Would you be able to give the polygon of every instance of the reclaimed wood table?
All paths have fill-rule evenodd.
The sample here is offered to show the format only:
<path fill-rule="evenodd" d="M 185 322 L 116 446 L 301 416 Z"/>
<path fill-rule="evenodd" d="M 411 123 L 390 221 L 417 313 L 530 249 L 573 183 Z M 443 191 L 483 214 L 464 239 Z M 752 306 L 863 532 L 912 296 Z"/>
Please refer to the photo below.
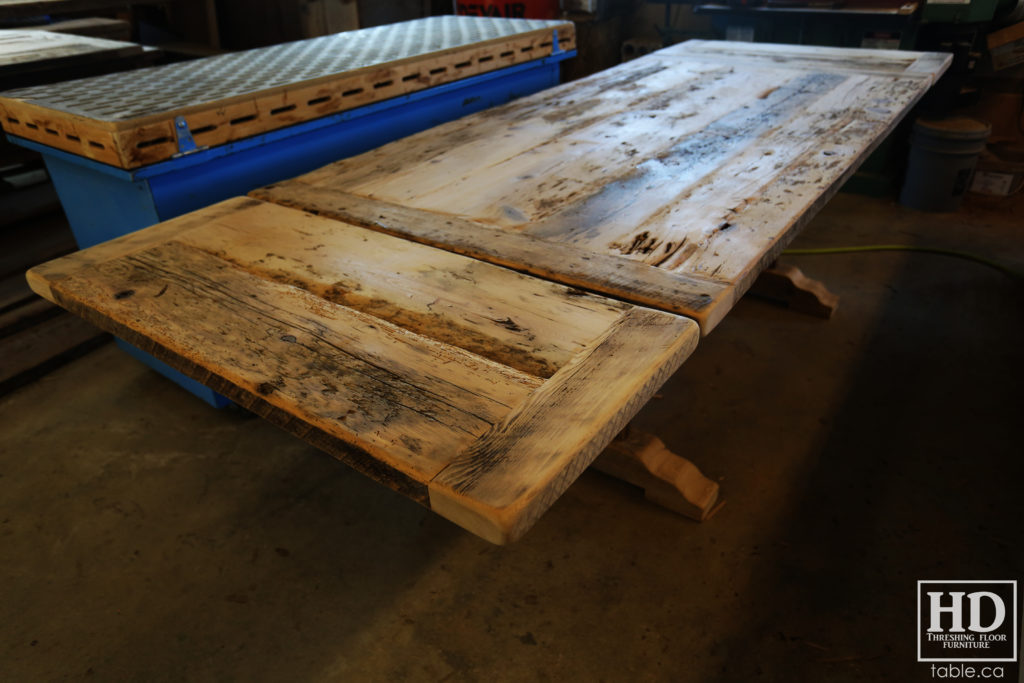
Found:
<path fill-rule="evenodd" d="M 600 452 L 724 315 L 753 280 L 949 65 L 947 55 L 691 41 L 579 81 L 421 133 L 351 159 L 39 266 L 28 273 L 35 291 L 152 353 L 284 428 L 488 540 L 505 543 L 522 535 Z"/>

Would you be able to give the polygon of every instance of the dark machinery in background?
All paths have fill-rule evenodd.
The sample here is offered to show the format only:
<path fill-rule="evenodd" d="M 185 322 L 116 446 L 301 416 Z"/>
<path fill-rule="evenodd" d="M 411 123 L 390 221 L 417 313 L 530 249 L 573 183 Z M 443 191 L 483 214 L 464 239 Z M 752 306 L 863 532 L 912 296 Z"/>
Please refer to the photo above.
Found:
<path fill-rule="evenodd" d="M 726 40 L 883 49 L 896 49 L 951 52 L 954 56 L 952 67 L 919 107 L 918 114 L 940 117 L 955 112 L 973 116 L 992 125 L 991 142 L 1002 148 L 1024 145 L 1024 0 L 731 0 L 707 4 L 696 0 L 646 0 L 664 6 L 663 23 L 657 27 L 664 45 L 695 37 L 686 14 L 709 18 L 713 37 Z M 910 124 L 909 120 L 867 161 L 848 188 L 872 194 L 889 194 L 902 176 Z"/>

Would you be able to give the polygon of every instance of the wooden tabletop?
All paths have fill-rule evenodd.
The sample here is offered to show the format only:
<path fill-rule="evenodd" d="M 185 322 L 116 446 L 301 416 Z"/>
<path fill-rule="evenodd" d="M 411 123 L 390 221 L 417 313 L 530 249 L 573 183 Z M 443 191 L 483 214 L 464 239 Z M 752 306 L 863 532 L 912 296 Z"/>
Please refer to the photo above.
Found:
<path fill-rule="evenodd" d="M 708 333 L 753 282 L 947 68 L 951 57 L 944 54 L 690 40 L 578 81 L 446 124 L 256 192 L 252 196 L 330 215 L 545 277 L 691 317 Z"/>
<path fill-rule="evenodd" d="M 33 290 L 151 353 L 264 417 L 487 539 L 500 543 L 517 538 L 544 512 L 692 351 L 699 336 L 697 320 L 706 332 L 948 65 L 947 55 L 696 42 L 670 48 L 595 76 L 433 129 L 309 174 L 39 266 L 28 273 Z"/>
<path fill-rule="evenodd" d="M 35 292 L 145 350 L 246 407 L 488 540 L 502 543 L 520 536 L 561 494 L 692 351 L 698 337 L 697 325 L 685 318 L 602 297 L 427 246 L 253 199 L 237 198 L 37 267 L 28 274 Z"/>

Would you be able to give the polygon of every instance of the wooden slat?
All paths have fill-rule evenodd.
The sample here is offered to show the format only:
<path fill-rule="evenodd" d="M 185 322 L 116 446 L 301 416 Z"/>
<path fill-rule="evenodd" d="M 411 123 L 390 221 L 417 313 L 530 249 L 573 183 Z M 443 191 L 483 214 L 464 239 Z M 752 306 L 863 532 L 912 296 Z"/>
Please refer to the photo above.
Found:
<path fill-rule="evenodd" d="M 131 36 L 131 25 L 128 21 L 103 17 L 81 18 L 62 20 L 44 24 L 24 27 L 20 30 L 38 30 L 61 33 L 123 41 L 129 41 Z"/>
<path fill-rule="evenodd" d="M 431 245 L 573 286 L 622 297 L 634 303 L 664 307 L 673 312 L 702 316 L 703 311 L 709 311 L 720 298 L 732 295 L 722 283 L 703 278 L 664 272 L 642 263 L 561 245 L 554 250 L 548 242 L 515 232 L 506 232 L 472 221 L 335 192 L 319 187 L 290 182 L 282 186 L 263 188 L 252 193 L 254 197 L 336 218 L 347 222 Z"/>
<path fill-rule="evenodd" d="M 42 68 L 48 68 L 67 61 L 141 54 L 142 46 L 132 43 L 47 31 L 25 30 L 0 30 L 0 75 L 5 75 L 11 72 L 29 71 Z"/>
<path fill-rule="evenodd" d="M 693 350 L 699 337 L 693 322 L 641 308 L 627 312 L 599 339 L 529 397 L 526 401 L 452 462 L 428 486 L 433 510 L 494 543 L 505 543 L 519 538 L 586 468 Z M 570 428 L 588 424 L 589 429 Z"/>
<path fill-rule="evenodd" d="M 34 291 L 137 346 L 354 467 L 497 543 L 521 536 L 692 350 L 698 327 L 688 319 L 631 305 L 318 215 L 240 197 L 36 267 L 28 273 Z M 501 497 L 502 512 L 482 527 L 477 520 L 495 505 L 494 488 L 497 476 L 517 483 Z M 477 472 L 463 486 L 452 479 L 455 472 Z"/>
<path fill-rule="evenodd" d="M 299 418 L 367 451 L 398 470 L 420 479 L 430 477 L 446 462 L 452 448 L 468 445 L 540 383 L 533 378 L 415 335 L 370 316 L 328 302 L 301 289 L 259 278 L 199 250 L 170 242 L 100 266 L 86 276 L 71 278 L 60 283 L 56 303 L 81 314 L 86 300 L 95 314 L 119 321 L 251 393 L 265 396 L 269 403 L 288 408 Z M 443 377 L 423 370 L 433 363 L 446 366 Z"/>
<path fill-rule="evenodd" d="M 55 296 L 52 290 L 53 285 L 81 271 L 90 269 L 99 264 L 117 259 L 173 239 L 179 234 L 206 224 L 223 216 L 239 212 L 251 207 L 258 206 L 262 203 L 255 199 L 235 198 L 150 227 L 143 231 L 133 232 L 95 246 L 34 267 L 25 275 L 33 291 L 52 302 Z"/>
<path fill-rule="evenodd" d="M 106 339 L 106 335 L 86 321 L 57 309 L 55 315 L 42 315 L 34 324 L 6 334 L 0 329 L 0 396 L 17 388 L 94 348 Z"/>
<path fill-rule="evenodd" d="M 199 146 L 214 146 L 438 85 L 552 55 L 555 32 L 562 50 L 574 49 L 574 27 L 570 22 L 443 16 L 325 36 L 291 43 L 62 84 L 15 90 L 0 97 L 0 122 L 9 133 L 122 168 L 134 168 L 168 159 L 178 152 L 174 119 L 183 115 Z"/>
<path fill-rule="evenodd" d="M 252 194 L 297 208 L 308 208 L 486 260 L 658 308 L 691 316 L 709 333 L 756 278 L 856 169 L 946 68 L 950 58 L 944 54 L 690 41 L 578 81 L 424 132 Z M 631 278 L 622 278 L 619 263 L 632 263 Z"/>
<path fill-rule="evenodd" d="M 178 241 L 228 260 L 261 277 L 301 288 L 326 300 L 388 320 L 404 328 L 456 346 L 538 377 L 549 377 L 620 316 L 628 306 L 501 269 L 424 246 L 270 204 L 238 212 L 180 236 Z M 566 320 L 575 321 L 572 329 L 565 329 Z"/>

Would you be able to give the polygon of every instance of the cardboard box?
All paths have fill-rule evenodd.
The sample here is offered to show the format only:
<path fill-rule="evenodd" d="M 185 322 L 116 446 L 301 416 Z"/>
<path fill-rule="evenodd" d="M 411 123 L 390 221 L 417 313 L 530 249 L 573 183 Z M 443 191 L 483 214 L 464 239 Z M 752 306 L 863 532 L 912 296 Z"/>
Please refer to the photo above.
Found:
<path fill-rule="evenodd" d="M 1024 21 L 1023 21 L 987 35 L 987 42 L 994 70 L 1001 70 L 1024 62 Z"/>

